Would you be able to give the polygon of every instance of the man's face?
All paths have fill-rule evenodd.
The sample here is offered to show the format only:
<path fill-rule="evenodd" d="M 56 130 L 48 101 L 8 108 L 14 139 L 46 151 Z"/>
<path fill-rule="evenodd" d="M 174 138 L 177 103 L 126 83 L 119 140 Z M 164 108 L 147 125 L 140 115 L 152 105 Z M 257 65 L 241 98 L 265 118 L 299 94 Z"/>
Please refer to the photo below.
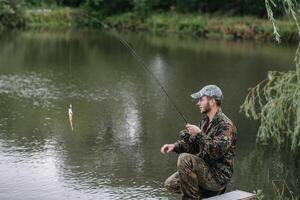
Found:
<path fill-rule="evenodd" d="M 205 96 L 202 96 L 198 101 L 197 105 L 198 105 L 199 108 L 201 113 L 206 114 L 211 110 L 210 99 Z"/>

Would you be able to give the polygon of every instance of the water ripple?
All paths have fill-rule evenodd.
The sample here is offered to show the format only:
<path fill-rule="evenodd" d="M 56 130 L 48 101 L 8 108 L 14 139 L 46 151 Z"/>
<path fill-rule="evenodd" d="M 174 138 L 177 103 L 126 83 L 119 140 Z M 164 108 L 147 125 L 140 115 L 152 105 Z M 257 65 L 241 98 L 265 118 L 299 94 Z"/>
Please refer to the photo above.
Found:
<path fill-rule="evenodd" d="M 27 73 L 23 74 L 3 75 L 0 76 L 0 93 L 14 99 L 21 100 L 25 100 L 30 102 L 33 106 L 37 107 L 50 108 L 54 107 L 55 103 L 58 101 L 70 98 L 76 99 L 80 100 L 81 99 L 88 101 L 101 101 L 105 99 L 109 94 L 108 90 L 104 88 L 93 88 L 92 91 L 87 89 L 79 89 L 76 85 L 69 83 L 59 83 L 52 79 L 47 77 L 51 77 L 54 75 L 48 74 L 44 75 L 39 73 Z M 55 74 L 55 76 L 63 76 L 63 74 Z"/>
<path fill-rule="evenodd" d="M 43 77 L 35 73 L 26 73 L 28 74 L 16 75 L 0 75 L 0 94 L 5 94 L 10 97 L 19 99 L 24 98 L 28 100 L 31 100 L 33 105 L 38 106 L 47 107 L 51 106 L 51 102 L 57 99 L 61 96 L 61 92 L 53 85 L 51 80 Z"/>

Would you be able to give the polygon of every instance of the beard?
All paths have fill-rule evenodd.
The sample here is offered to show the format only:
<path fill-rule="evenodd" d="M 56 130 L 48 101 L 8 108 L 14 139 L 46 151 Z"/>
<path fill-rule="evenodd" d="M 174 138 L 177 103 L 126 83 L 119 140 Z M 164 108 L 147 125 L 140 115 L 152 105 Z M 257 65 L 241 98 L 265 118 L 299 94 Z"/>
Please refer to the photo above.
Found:
<path fill-rule="evenodd" d="M 202 109 L 201 113 L 206 114 L 211 110 L 210 104 L 207 102 L 207 103 Z"/>

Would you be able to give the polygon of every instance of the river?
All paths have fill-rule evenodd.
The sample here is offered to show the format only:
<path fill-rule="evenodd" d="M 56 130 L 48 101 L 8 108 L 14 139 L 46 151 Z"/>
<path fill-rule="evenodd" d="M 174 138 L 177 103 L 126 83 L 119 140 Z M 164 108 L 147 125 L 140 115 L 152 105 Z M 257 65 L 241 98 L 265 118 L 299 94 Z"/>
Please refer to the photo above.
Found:
<path fill-rule="evenodd" d="M 174 109 L 153 78 L 139 65 L 131 54 L 118 40 L 116 33 L 102 31 L 78 30 L 66 31 L 27 31 L 7 33 L 0 36 L 0 199 L 14 200 L 99 199 L 179 199 L 180 196 L 168 193 L 163 187 L 164 180 L 176 170 L 176 163 L 178 155 L 174 153 L 166 155 L 160 154 L 160 148 L 163 144 L 175 142 L 179 137 L 179 131 L 184 128 L 184 122 Z M 233 120 L 238 129 L 238 139 L 234 176 L 227 190 L 239 189 L 251 192 L 260 188 L 269 199 L 273 192 L 272 182 L 284 179 L 288 186 L 297 196 L 300 192 L 299 172 L 300 160 L 287 149 L 277 150 L 270 145 L 262 146 L 255 143 L 258 122 L 248 119 L 238 110 L 247 93 L 247 89 L 265 78 L 269 70 L 287 71 L 293 69 L 293 59 L 295 47 L 291 46 L 242 41 L 206 40 L 204 39 L 156 36 L 143 33 L 125 33 L 118 35 L 129 42 L 174 100 L 189 122 L 197 124 L 202 119 L 195 102 L 190 98 L 190 94 L 209 84 L 218 84 L 224 93 L 223 112 Z M 70 128 L 68 117 L 68 108 L 72 103 L 74 116 L 74 132 Z"/>

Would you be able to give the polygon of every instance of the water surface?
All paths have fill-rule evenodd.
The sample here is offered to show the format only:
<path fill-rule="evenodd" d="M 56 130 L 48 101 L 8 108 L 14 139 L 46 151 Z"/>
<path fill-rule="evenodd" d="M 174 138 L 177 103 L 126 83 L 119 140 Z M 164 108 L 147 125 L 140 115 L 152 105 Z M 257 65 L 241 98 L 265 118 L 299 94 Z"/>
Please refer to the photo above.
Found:
<path fill-rule="evenodd" d="M 29 31 L 2 35 L 0 41 L 0 199 L 24 200 L 45 199 L 178 199 L 179 195 L 172 195 L 163 188 L 164 179 L 176 171 L 177 154 L 163 155 L 158 151 L 163 144 L 176 141 L 180 130 L 184 128 L 184 123 L 154 80 L 136 61 L 129 52 L 118 40 L 114 33 L 91 31 L 59 31 L 55 32 L 41 31 Z M 194 102 L 189 95 L 207 84 L 217 84 L 222 88 L 224 95 L 223 110 L 235 123 L 238 128 L 238 138 L 237 155 L 234 176 L 228 188 L 251 191 L 262 188 L 269 197 L 272 190 L 272 181 L 285 179 L 290 189 L 299 195 L 299 158 L 285 150 L 277 151 L 271 146 L 256 146 L 255 137 L 258 126 L 257 122 L 246 119 L 238 110 L 249 88 L 265 78 L 268 70 L 276 70 L 285 71 L 293 69 L 292 61 L 295 48 L 276 45 L 250 42 L 238 42 L 169 37 L 160 37 L 143 34 L 121 34 L 129 42 L 170 94 L 191 123 L 199 123 L 201 116 Z M 73 104 L 74 120 L 74 132 L 70 129 L 67 112 L 69 104 Z"/>

